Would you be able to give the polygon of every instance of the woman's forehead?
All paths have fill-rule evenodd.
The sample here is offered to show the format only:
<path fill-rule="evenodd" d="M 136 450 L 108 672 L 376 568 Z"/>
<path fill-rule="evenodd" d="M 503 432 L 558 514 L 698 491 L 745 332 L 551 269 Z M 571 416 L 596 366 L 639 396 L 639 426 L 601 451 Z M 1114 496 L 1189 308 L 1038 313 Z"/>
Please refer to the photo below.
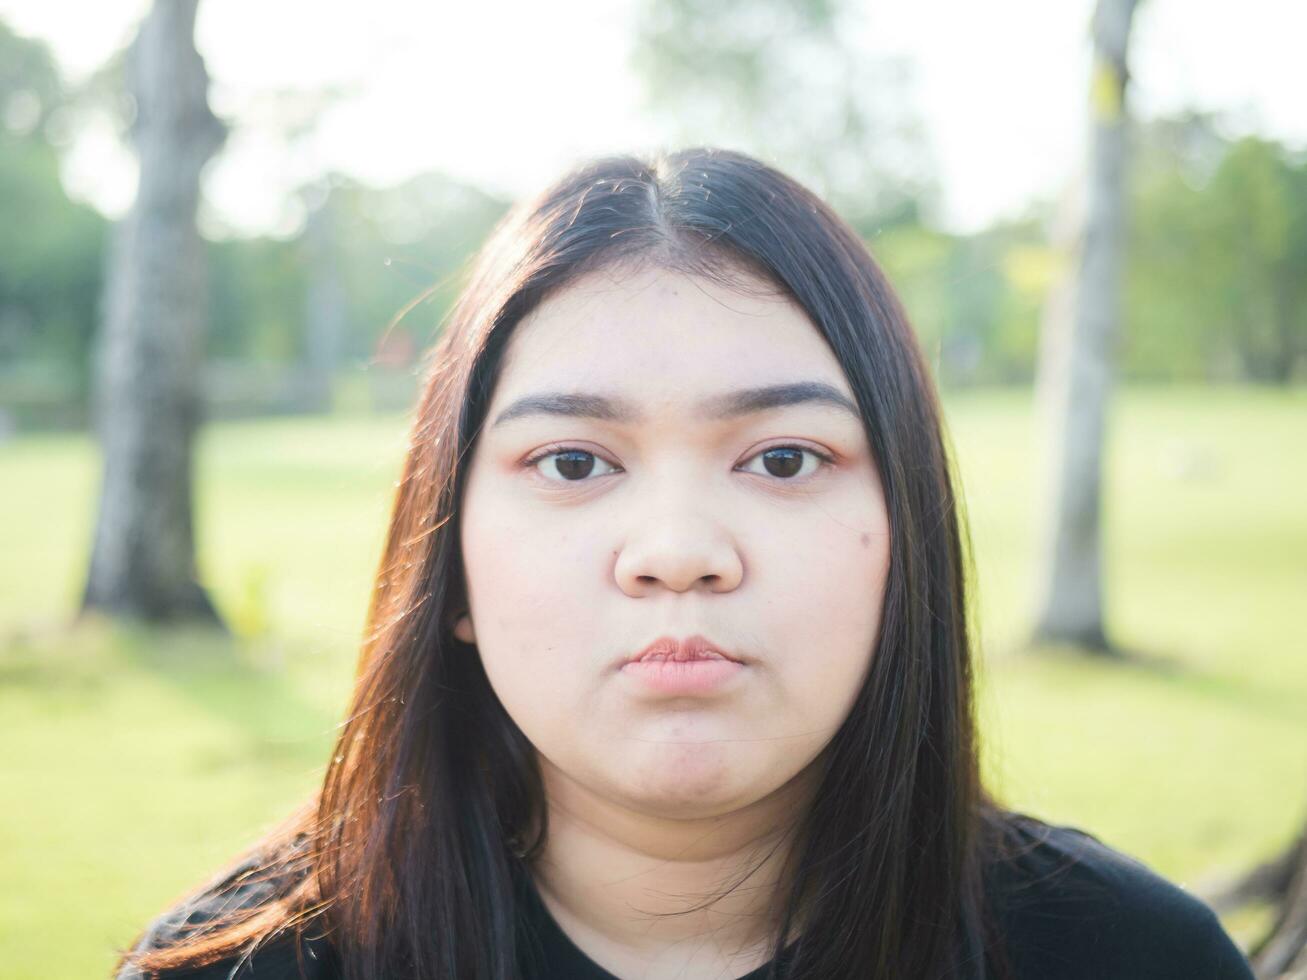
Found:
<path fill-rule="evenodd" d="M 697 392 L 696 399 L 749 386 L 807 381 L 822 382 L 847 395 L 850 390 L 834 354 L 802 308 L 784 294 L 746 292 L 703 277 L 660 269 L 647 269 L 622 276 L 593 274 L 553 294 L 517 325 L 506 349 L 495 400 L 497 407 L 540 389 L 563 390 L 627 389 L 636 392 Z"/>

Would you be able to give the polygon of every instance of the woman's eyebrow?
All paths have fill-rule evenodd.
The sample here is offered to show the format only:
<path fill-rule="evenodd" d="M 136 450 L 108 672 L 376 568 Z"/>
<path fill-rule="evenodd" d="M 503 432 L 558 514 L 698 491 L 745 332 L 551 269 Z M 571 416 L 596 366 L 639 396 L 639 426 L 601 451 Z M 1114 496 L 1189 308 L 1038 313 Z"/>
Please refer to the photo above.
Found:
<path fill-rule="evenodd" d="M 854 402 L 832 385 L 819 381 L 804 381 L 740 389 L 707 397 L 696 405 L 697 412 L 710 420 L 722 420 L 791 405 L 810 403 L 828 406 L 851 415 L 860 422 L 862 417 Z M 513 402 L 498 415 L 491 428 L 522 418 L 541 415 L 590 418 L 622 424 L 639 424 L 645 417 L 637 404 L 621 397 L 572 392 L 547 392 L 525 396 Z"/>

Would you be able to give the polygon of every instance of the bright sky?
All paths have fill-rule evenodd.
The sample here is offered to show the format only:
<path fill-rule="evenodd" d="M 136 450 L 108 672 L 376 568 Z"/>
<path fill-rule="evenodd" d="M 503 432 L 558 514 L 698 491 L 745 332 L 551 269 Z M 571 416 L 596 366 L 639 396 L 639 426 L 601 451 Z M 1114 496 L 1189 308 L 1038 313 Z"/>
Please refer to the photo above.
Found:
<path fill-rule="evenodd" d="M 206 194 L 212 214 L 239 231 L 290 231 L 295 217 L 285 206 L 285 190 L 329 165 L 374 183 L 390 183 L 432 168 L 510 196 L 532 192 L 583 156 L 653 147 L 661 137 L 639 110 L 639 82 L 628 69 L 632 0 L 563 0 L 443 4 L 371 0 L 366 5 L 318 0 L 205 0 L 196 37 L 214 81 L 211 98 L 218 113 L 242 123 L 207 176 Z M 864 48 L 910 56 L 916 70 L 917 102 L 943 185 L 943 225 L 964 232 L 1021 209 L 1031 198 L 1057 193 L 1081 162 L 1091 0 L 870 0 Z M 1135 111 L 1146 117 L 1189 105 L 1231 113 L 1231 133 L 1257 131 L 1307 150 L 1307 76 L 1301 42 L 1307 35 L 1307 4 L 1284 0 L 1143 0 L 1132 41 Z M 82 78 L 131 37 L 147 0 L 0 0 L 0 13 L 18 32 L 47 39 L 68 76 Z M 64 179 L 73 193 L 116 215 L 130 203 L 136 177 L 132 158 L 106 131 L 85 133 L 67 160 Z M 286 154 L 259 123 L 269 115 L 269 91 L 310 90 L 329 84 L 348 86 L 355 94 L 328 112 L 317 136 Z"/>

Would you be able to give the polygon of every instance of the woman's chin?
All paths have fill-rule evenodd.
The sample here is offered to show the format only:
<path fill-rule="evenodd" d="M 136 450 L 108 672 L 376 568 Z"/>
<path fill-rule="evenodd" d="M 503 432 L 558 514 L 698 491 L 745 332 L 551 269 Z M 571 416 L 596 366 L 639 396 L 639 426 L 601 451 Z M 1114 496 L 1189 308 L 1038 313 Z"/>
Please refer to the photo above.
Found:
<path fill-rule="evenodd" d="M 639 802 L 643 811 L 661 816 L 684 819 L 705 818 L 728 813 L 748 804 L 766 793 L 757 787 L 757 758 L 720 743 L 702 743 L 653 746 L 643 745 L 638 755 L 625 761 L 618 775 L 626 795 Z"/>

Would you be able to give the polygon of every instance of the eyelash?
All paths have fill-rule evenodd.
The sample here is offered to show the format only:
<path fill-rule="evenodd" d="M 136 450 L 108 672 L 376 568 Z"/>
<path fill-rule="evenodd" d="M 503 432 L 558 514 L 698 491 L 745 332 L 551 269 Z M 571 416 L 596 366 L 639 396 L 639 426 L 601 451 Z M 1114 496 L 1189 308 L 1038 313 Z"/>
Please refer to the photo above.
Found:
<path fill-rule="evenodd" d="M 803 484 L 816 477 L 821 470 L 835 463 L 835 458 L 830 454 L 805 445 L 783 443 L 763 448 L 745 461 L 750 461 L 769 452 L 781 449 L 791 449 L 808 453 L 818 458 L 820 462 L 817 470 L 805 477 L 791 478 L 774 477 L 773 479 L 782 484 Z M 551 456 L 571 452 L 578 452 L 604 459 L 600 454 L 581 447 L 562 444 L 551 444 L 523 461 L 522 465 L 527 468 L 532 468 L 539 462 Z M 588 478 L 580 480 L 553 480 L 546 478 L 551 483 L 574 484 L 590 482 Z M 609 466 L 617 466 L 605 459 Z"/>

